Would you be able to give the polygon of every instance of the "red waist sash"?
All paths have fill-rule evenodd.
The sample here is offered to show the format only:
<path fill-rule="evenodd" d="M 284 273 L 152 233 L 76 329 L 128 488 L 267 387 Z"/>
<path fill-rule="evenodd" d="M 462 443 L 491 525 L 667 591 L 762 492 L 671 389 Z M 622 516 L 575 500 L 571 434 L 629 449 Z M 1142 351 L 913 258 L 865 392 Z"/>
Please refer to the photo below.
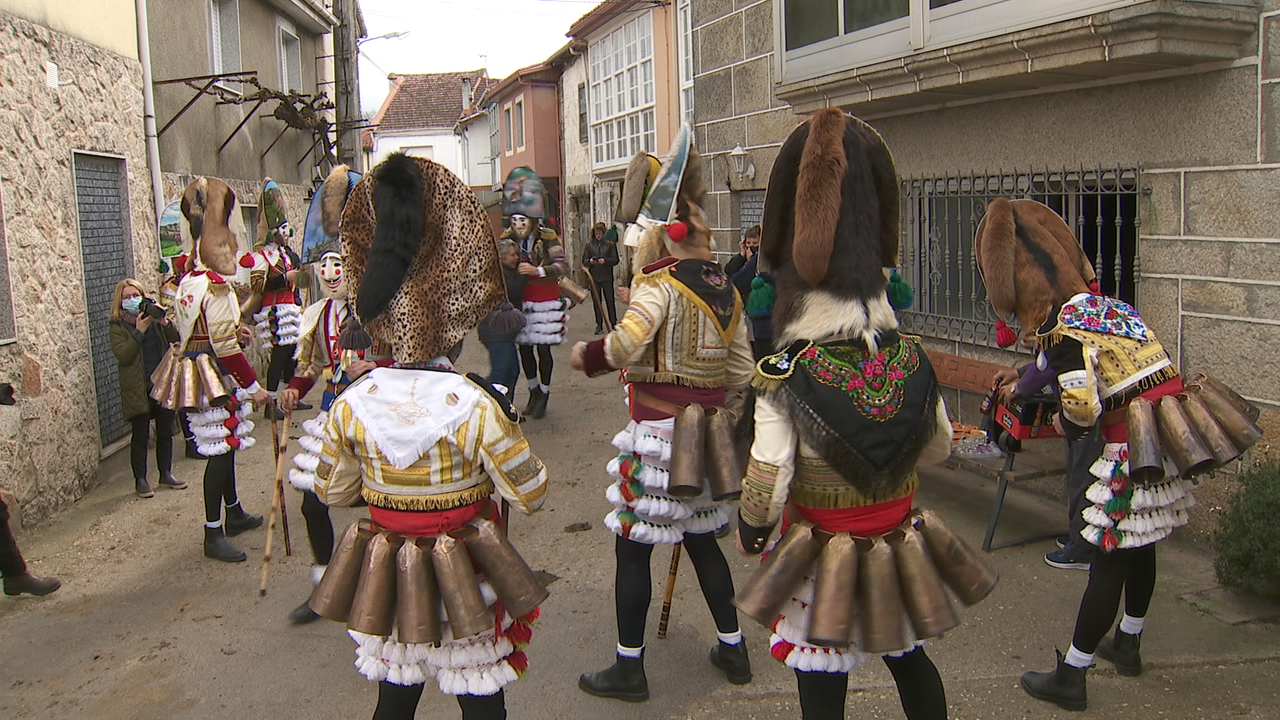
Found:
<path fill-rule="evenodd" d="M 524 301 L 534 303 L 555 301 L 560 299 L 561 291 L 557 280 L 550 278 L 530 278 L 523 291 L 522 297 Z"/>
<path fill-rule="evenodd" d="M 822 530 L 833 533 L 845 533 L 857 537 L 871 537 L 885 534 L 902 525 L 910 514 L 913 505 L 914 493 L 896 499 L 876 504 L 849 508 L 831 509 L 808 508 L 792 503 L 788 506 L 795 509 L 802 518 Z M 784 515 L 783 534 L 789 526 L 791 518 Z"/>
<path fill-rule="evenodd" d="M 409 537 L 432 537 L 462 528 L 478 516 L 484 514 L 498 524 L 502 524 L 492 497 L 471 504 L 449 510 L 437 511 L 405 511 L 378 507 L 369 505 L 370 518 L 383 529 Z"/>
<path fill-rule="evenodd" d="M 1181 376 L 1167 380 L 1135 397 L 1144 398 L 1158 404 L 1159 399 L 1167 395 L 1172 395 L 1183 391 L 1184 385 Z M 1102 425 L 1102 437 L 1109 443 L 1128 443 L 1127 422 L 1123 420 L 1119 422 Z"/>

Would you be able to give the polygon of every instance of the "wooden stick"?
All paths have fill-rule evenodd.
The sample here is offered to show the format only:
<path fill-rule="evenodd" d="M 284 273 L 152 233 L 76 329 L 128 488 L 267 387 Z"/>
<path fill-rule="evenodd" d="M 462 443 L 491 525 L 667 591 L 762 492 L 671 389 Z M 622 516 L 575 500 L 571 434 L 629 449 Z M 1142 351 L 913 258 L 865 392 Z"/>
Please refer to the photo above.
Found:
<path fill-rule="evenodd" d="M 657 632 L 657 639 L 666 639 L 677 576 L 682 548 L 682 543 L 676 543 L 673 548 L 672 557 L 663 602 L 659 625 Z"/>
<path fill-rule="evenodd" d="M 588 270 L 587 275 L 591 289 L 593 299 L 596 308 L 600 310 L 602 322 L 606 328 L 607 332 L 612 332 L 614 327 L 608 316 L 607 310 L 603 303 L 603 294 L 600 288 Z"/>
<path fill-rule="evenodd" d="M 287 411 L 285 417 L 283 429 L 278 446 L 276 483 L 280 497 L 280 515 L 286 556 L 292 556 L 291 539 L 287 509 L 286 495 L 283 484 L 284 472 L 280 469 L 282 459 L 286 468 L 289 461 L 287 451 L 290 438 L 289 434 L 290 430 L 292 411 Z"/>
<path fill-rule="evenodd" d="M 263 569 L 260 590 L 260 596 L 266 596 L 270 565 L 272 554 L 275 524 L 283 506 L 283 490 L 282 481 L 286 457 L 279 443 L 280 434 L 278 425 L 273 417 L 272 424 L 273 436 L 276 452 L 276 471 L 273 496 L 273 504 L 268 521 L 267 536 L 263 561 Z M 286 439 L 291 421 L 291 413 L 286 415 L 284 428 Z"/>

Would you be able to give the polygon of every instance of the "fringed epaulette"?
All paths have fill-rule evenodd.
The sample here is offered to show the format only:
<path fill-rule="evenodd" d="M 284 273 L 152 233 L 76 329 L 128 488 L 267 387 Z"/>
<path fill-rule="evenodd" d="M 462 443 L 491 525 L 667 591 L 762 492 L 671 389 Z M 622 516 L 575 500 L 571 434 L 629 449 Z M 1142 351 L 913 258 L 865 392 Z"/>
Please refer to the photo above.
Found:
<path fill-rule="evenodd" d="M 767 394 L 777 389 L 788 378 L 793 374 L 797 357 L 813 344 L 806 340 L 797 340 L 785 349 L 777 353 L 765 357 L 757 363 L 755 372 L 750 384 L 760 393 Z"/>
<path fill-rule="evenodd" d="M 466 378 L 486 392 L 489 396 L 495 400 L 508 420 L 513 423 L 518 422 L 519 417 L 515 409 L 506 395 L 500 392 L 485 378 L 475 373 L 467 373 Z"/>

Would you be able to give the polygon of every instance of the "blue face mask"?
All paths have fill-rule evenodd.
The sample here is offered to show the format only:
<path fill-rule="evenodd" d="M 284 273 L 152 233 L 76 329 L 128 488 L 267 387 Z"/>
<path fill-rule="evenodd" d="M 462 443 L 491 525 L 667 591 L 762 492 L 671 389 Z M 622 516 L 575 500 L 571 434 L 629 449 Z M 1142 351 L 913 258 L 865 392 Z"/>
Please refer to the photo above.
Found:
<path fill-rule="evenodd" d="M 140 309 L 142 299 L 139 295 L 138 297 L 124 298 L 121 303 L 121 306 L 124 311 L 131 314 L 137 314 Z"/>

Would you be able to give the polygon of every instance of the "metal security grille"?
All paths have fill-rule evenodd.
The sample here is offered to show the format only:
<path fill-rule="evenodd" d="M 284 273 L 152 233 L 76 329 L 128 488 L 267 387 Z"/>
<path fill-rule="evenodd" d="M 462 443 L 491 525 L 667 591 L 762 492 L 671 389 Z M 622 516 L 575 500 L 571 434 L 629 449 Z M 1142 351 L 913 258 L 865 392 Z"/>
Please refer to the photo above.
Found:
<path fill-rule="evenodd" d="M 108 334 L 109 312 L 116 283 L 127 276 L 132 265 L 127 191 L 124 161 L 120 159 L 76 153 L 74 157 L 74 176 L 84 275 L 84 283 L 101 443 L 105 446 L 126 435 L 130 428 L 122 416 L 117 362 L 111 349 Z"/>
<path fill-rule="evenodd" d="M 762 223 L 765 197 L 764 191 L 754 191 L 743 191 L 739 193 L 739 226 L 740 230 L 739 237 L 745 236 L 746 230 Z"/>
<path fill-rule="evenodd" d="M 916 304 L 902 315 L 904 330 L 923 336 L 994 347 L 996 314 L 990 305 L 975 262 L 974 237 L 988 202 L 998 196 L 1032 199 L 1050 206 L 1063 217 L 1093 263 L 1103 292 L 1134 304 L 1137 294 L 1140 172 L 1135 169 L 1096 169 L 905 179 L 901 182 L 902 275 L 917 290 Z"/>
<path fill-rule="evenodd" d="M 12 288 L 7 255 L 7 240 L 5 235 L 3 197 L 3 187 L 0 185 L 0 342 L 16 340 L 16 327 L 15 316 L 12 298 Z"/>

